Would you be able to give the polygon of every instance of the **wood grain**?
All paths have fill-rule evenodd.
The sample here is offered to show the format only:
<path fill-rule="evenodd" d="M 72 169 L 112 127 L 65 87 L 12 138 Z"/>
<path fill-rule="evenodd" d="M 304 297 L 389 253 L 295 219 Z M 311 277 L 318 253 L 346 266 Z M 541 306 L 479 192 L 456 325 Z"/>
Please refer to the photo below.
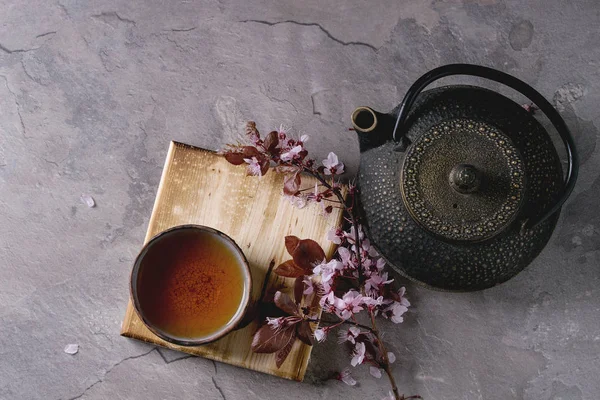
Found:
<path fill-rule="evenodd" d="M 175 142 L 171 142 L 146 236 L 145 243 L 161 231 L 174 226 L 191 223 L 209 226 L 222 231 L 234 239 L 244 252 L 250 264 L 253 282 L 252 299 L 257 302 L 270 264 L 278 264 L 290 258 L 285 249 L 283 238 L 287 235 L 295 235 L 301 238 L 310 238 L 320 243 L 329 259 L 335 250 L 335 245 L 325 239 L 327 231 L 341 222 L 341 211 L 337 208 L 327 217 L 321 216 L 316 204 L 300 209 L 292 206 L 281 194 L 283 177 L 271 171 L 262 177 L 246 177 L 244 167 L 231 165 L 222 157 L 212 152 Z M 306 371 L 312 347 L 296 341 L 288 358 L 280 368 L 276 367 L 274 354 L 254 354 L 250 348 L 252 337 L 257 328 L 256 322 L 229 334 L 216 342 L 204 346 L 186 347 L 171 344 L 162 340 L 149 331 L 137 315 L 130 300 L 122 327 L 121 335 L 152 343 L 169 348 L 250 369 L 290 379 L 301 381 Z M 269 286 L 283 279 L 271 274 Z M 313 178 L 305 177 L 306 184 L 314 184 Z M 293 280 L 288 279 L 287 286 L 291 286 Z"/>

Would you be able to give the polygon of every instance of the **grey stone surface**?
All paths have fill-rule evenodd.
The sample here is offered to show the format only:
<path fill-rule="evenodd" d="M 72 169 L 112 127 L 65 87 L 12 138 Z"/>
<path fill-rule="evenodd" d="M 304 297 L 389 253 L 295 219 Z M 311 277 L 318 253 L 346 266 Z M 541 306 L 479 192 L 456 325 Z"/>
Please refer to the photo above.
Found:
<path fill-rule="evenodd" d="M 434 400 L 579 400 L 600 398 L 600 215 L 598 211 L 600 154 L 596 147 L 600 117 L 600 4 L 595 0 L 542 0 L 324 1 L 210 0 L 206 1 L 112 0 L 0 0 L 0 399 L 205 399 L 382 398 L 387 392 L 387 382 L 372 379 L 365 368 L 355 370 L 361 385 L 353 388 L 336 381 L 322 381 L 330 371 L 345 367 L 349 361 L 333 342 L 325 342 L 312 356 L 307 382 L 300 384 L 198 358 L 190 358 L 118 336 L 128 296 L 128 274 L 144 235 L 168 145 L 172 139 L 214 149 L 236 138 L 246 119 L 255 119 L 264 130 L 284 124 L 313 135 L 309 147 L 318 158 L 333 150 L 355 171 L 358 164 L 357 144 L 347 121 L 352 108 L 363 104 L 387 111 L 397 104 L 410 83 L 429 69 L 449 62 L 470 62 L 494 66 L 528 81 L 556 103 L 574 131 L 582 156 L 581 177 L 549 245 L 531 267 L 506 284 L 480 293 L 451 294 L 428 291 L 408 284 L 408 295 L 414 306 L 401 327 L 384 324 L 386 338 L 399 358 L 393 370 L 403 392 Z M 89 208 L 79 200 L 82 193 L 93 197 L 97 207 Z M 69 343 L 79 344 L 79 353 L 70 356 L 62 350 Z"/>

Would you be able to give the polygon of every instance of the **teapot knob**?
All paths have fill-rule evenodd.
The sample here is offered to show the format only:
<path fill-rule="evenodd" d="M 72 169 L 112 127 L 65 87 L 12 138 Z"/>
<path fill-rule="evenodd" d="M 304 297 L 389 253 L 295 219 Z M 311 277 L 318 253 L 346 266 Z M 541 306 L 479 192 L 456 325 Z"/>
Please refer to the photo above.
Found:
<path fill-rule="evenodd" d="M 454 190 L 460 193 L 466 194 L 478 191 L 482 182 L 482 174 L 477 168 L 469 164 L 459 164 L 454 166 L 449 175 L 449 183 Z"/>

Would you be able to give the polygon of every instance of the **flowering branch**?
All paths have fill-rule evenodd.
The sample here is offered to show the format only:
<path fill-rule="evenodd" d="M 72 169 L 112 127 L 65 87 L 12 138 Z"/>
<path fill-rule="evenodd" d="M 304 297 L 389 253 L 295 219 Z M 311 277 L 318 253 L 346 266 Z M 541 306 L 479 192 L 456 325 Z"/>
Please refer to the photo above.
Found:
<path fill-rule="evenodd" d="M 266 317 L 266 323 L 258 329 L 253 339 L 252 350 L 259 353 L 275 353 L 278 368 L 285 361 L 296 339 L 310 345 L 315 341 L 322 342 L 332 330 L 338 329 L 338 343 L 344 343 L 352 348 L 350 364 L 354 367 L 361 364 L 370 365 L 370 374 L 379 379 L 383 370 L 389 379 L 392 390 L 386 399 L 404 400 L 422 398 L 418 395 L 407 397 L 400 394 L 391 370 L 395 355 L 387 350 L 376 324 L 376 317 L 388 318 L 395 323 L 401 323 L 410 303 L 404 296 L 405 288 L 394 288 L 394 279 L 388 279 L 388 273 L 384 271 L 385 262 L 366 238 L 355 209 L 357 188 L 350 183 L 346 199 L 337 177 L 344 172 L 344 165 L 332 151 L 320 165 L 309 157 L 305 145 L 309 138 L 305 135 L 297 139 L 291 138 L 283 128 L 270 132 L 263 140 L 254 122 L 247 122 L 246 133 L 252 145 L 229 145 L 222 153 L 229 162 L 235 165 L 245 165 L 248 175 L 265 175 L 271 168 L 284 175 L 283 195 L 300 209 L 308 203 L 319 203 L 324 215 L 331 213 L 335 206 L 344 209 L 350 228 L 347 232 L 337 227 L 328 232 L 327 239 L 338 245 L 336 257 L 328 261 L 322 248 L 313 240 L 287 236 L 284 244 L 292 258 L 276 267 L 273 272 L 283 277 L 294 278 L 293 298 L 279 290 L 266 294 L 263 301 L 274 305 Z M 313 188 L 302 188 L 302 173 L 314 177 L 317 181 Z M 349 385 L 357 384 L 347 369 L 335 376 Z M 319 309 L 336 317 L 335 321 L 326 323 L 318 317 Z M 366 310 L 371 326 L 359 323 L 357 316 Z M 313 331 L 313 326 L 318 323 L 322 325 Z"/>

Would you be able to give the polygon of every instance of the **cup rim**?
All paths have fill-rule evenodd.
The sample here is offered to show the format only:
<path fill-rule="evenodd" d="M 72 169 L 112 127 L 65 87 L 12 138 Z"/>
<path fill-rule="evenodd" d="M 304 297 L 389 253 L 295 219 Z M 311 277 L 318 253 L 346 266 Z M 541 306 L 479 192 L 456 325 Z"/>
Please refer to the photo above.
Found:
<path fill-rule="evenodd" d="M 245 255 L 237 243 L 230 237 L 224 233 L 216 229 L 207 226 L 195 224 L 185 224 L 172 227 L 161 232 L 152 237 L 142 248 L 136 258 L 130 276 L 130 294 L 135 311 L 144 324 L 153 334 L 170 343 L 183 346 L 194 346 L 211 343 L 223 337 L 232 331 L 238 326 L 245 316 L 248 310 L 250 303 L 252 283 L 252 278 L 249 264 Z M 247 275 L 248 279 L 244 279 L 244 292 L 248 294 L 242 298 L 241 307 L 234 317 L 225 325 L 223 329 L 204 338 L 196 339 L 185 339 L 174 337 L 159 329 L 152 324 L 146 317 L 140 306 L 138 294 L 137 283 L 142 262 L 149 249 L 152 246 L 169 234 L 175 231 L 189 230 L 213 234 L 230 243 L 239 256 L 244 271 Z"/>

